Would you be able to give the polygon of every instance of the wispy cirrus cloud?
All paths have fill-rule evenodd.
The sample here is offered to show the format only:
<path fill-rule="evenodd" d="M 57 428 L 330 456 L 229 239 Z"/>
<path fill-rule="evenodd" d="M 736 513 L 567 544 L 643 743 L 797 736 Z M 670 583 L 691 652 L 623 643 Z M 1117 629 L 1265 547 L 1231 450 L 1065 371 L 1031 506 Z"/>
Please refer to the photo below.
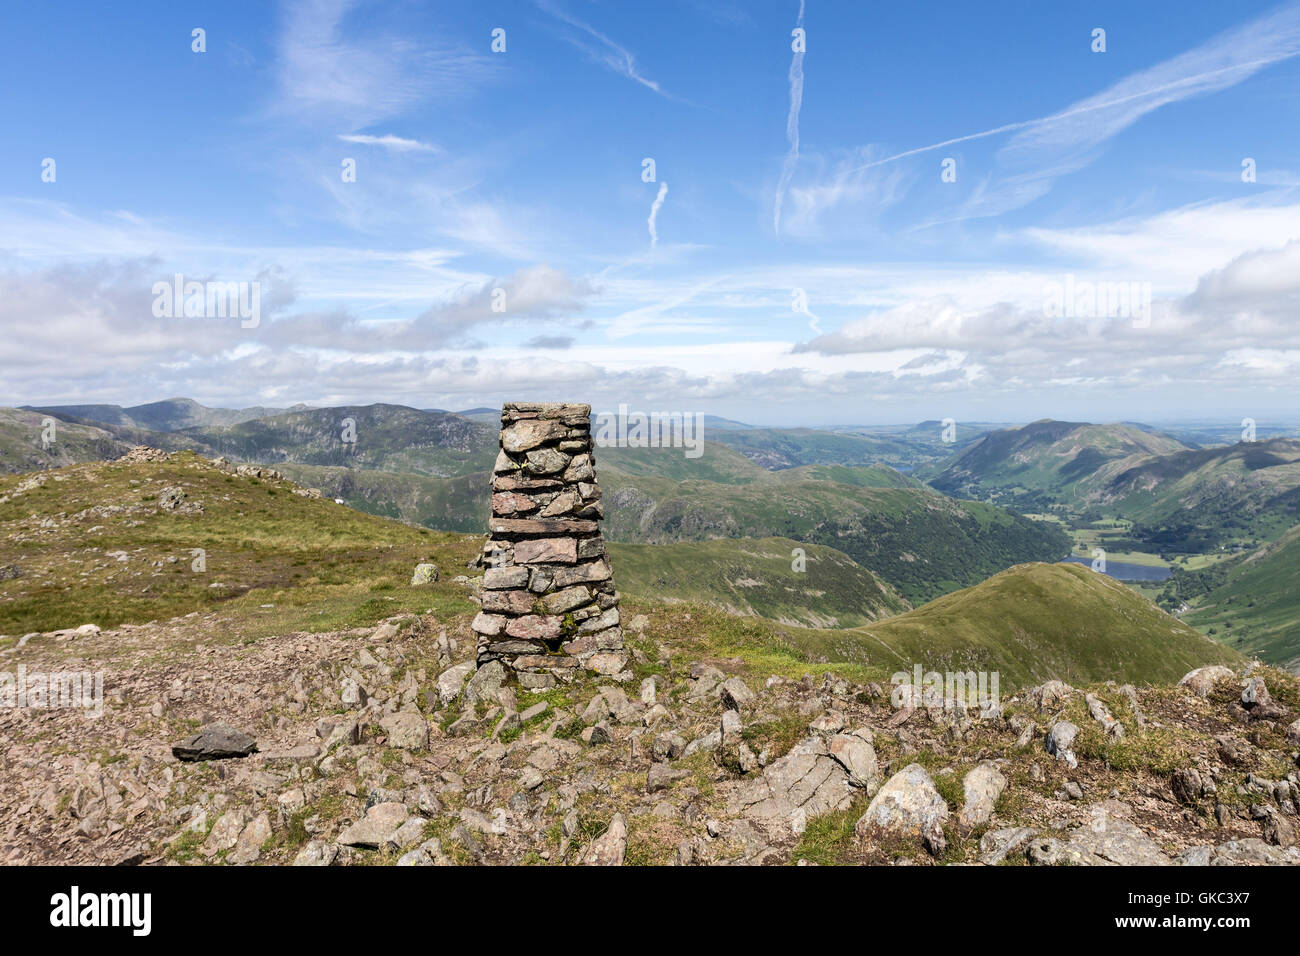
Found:
<path fill-rule="evenodd" d="M 285 7 L 276 49 L 277 101 L 273 107 L 280 113 L 312 117 L 323 115 L 357 128 L 400 114 L 425 101 L 464 95 L 490 75 L 494 67 L 489 57 L 452 44 L 420 44 L 396 33 L 362 30 L 347 20 L 359 5 L 358 0 L 296 0 Z"/>
<path fill-rule="evenodd" d="M 1090 164 L 1107 141 L 1161 106 L 1228 89 L 1270 66 L 1300 54 L 1300 4 L 1293 2 L 1216 36 L 1201 45 L 1127 77 L 1104 90 L 1048 116 L 1014 122 L 898 152 L 861 165 L 858 170 L 866 170 L 950 146 L 1011 133 L 1015 134 L 996 156 L 1002 170 L 966 204 L 960 218 L 995 215 L 1022 206 L 1047 193 L 1056 179 Z"/>
<path fill-rule="evenodd" d="M 565 34 L 564 39 L 588 55 L 592 60 L 625 77 L 663 96 L 669 96 L 658 83 L 642 74 L 638 68 L 633 54 L 623 46 L 549 0 L 537 0 L 538 8 L 597 42 L 595 46 L 572 34 Z"/>

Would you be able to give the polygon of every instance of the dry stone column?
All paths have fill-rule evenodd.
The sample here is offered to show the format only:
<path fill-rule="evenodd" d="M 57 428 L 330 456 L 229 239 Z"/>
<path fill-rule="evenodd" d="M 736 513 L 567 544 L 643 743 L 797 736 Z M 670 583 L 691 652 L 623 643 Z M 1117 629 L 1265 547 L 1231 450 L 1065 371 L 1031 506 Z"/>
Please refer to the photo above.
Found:
<path fill-rule="evenodd" d="M 616 592 L 599 525 L 604 512 L 596 476 L 590 425 L 590 406 L 584 404 L 508 403 L 503 407 L 500 450 L 494 466 L 490 535 L 484 549 L 485 567 L 481 610 L 471 625 L 478 636 L 478 665 L 499 661 L 527 688 L 544 688 L 571 679 L 582 668 L 623 679 L 628 677 Z"/>

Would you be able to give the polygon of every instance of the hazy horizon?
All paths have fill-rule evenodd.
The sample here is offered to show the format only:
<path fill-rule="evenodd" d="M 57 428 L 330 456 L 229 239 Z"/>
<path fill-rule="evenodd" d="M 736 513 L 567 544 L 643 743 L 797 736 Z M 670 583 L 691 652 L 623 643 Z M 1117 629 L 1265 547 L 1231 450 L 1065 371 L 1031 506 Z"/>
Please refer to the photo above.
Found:
<path fill-rule="evenodd" d="M 6 407 L 53 408 L 100 405 L 130 408 L 170 401 L 193 401 L 208 409 L 236 411 L 257 407 L 315 409 L 350 406 L 390 405 L 456 414 L 482 409 L 496 410 L 506 401 L 534 400 L 523 396 L 507 397 L 493 404 L 440 408 L 436 406 L 378 399 L 334 404 L 288 401 L 282 404 L 242 403 L 219 405 L 181 395 L 137 401 L 80 402 L 76 401 L 23 401 Z M 761 419 L 697 408 L 687 409 L 670 409 L 634 400 L 608 405 L 592 404 L 593 414 L 605 412 L 617 413 L 619 403 L 626 405 L 631 412 L 649 412 L 672 411 L 704 414 L 759 428 L 905 428 L 928 422 L 941 422 L 945 416 L 918 417 L 907 419 L 853 419 L 833 420 Z M 1046 415 L 1026 418 L 989 419 L 953 417 L 961 426 L 1020 427 L 1037 421 L 1050 420 L 1099 424 L 1134 424 L 1157 428 L 1163 426 L 1191 427 L 1196 426 L 1230 429 L 1240 427 L 1241 420 L 1224 417 L 1126 418 L 1098 419 Z M 1263 431 L 1279 429 L 1300 429 L 1300 412 L 1256 418 L 1256 426 Z"/>

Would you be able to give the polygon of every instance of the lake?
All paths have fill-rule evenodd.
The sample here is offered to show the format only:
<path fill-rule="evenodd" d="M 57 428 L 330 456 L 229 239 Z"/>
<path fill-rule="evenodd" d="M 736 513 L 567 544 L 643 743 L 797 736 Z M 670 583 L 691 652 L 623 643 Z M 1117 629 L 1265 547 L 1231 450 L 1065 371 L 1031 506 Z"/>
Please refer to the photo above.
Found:
<path fill-rule="evenodd" d="M 1106 560 L 1106 574 L 1119 580 L 1130 581 L 1162 581 L 1170 577 L 1172 573 L 1171 569 L 1167 567 L 1157 567 Z M 1091 567 L 1092 559 L 1072 556 L 1064 560 L 1068 563 L 1075 563 Z"/>

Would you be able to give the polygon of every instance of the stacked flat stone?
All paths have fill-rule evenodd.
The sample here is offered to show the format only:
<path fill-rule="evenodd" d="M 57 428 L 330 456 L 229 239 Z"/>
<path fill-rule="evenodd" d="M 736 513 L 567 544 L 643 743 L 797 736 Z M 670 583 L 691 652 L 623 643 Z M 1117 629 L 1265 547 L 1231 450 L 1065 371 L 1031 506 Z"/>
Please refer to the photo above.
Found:
<path fill-rule="evenodd" d="M 617 596 L 600 529 L 603 507 L 595 472 L 589 404 L 520 403 L 503 406 L 500 450 L 494 466 L 490 536 L 485 545 L 482 609 L 471 624 L 478 637 L 478 664 L 501 661 L 525 687 L 542 688 L 572 679 L 581 668 L 624 679 L 628 678 Z"/>

